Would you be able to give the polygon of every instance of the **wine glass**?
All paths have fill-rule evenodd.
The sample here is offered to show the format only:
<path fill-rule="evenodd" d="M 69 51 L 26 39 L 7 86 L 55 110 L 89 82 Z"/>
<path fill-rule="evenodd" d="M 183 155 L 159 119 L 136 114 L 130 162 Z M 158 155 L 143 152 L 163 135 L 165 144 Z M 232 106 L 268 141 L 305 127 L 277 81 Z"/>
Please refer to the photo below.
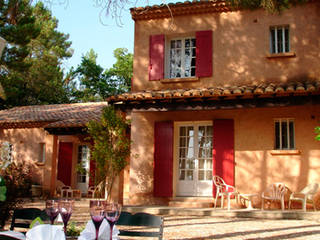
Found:
<path fill-rule="evenodd" d="M 110 240 L 112 240 L 112 237 L 113 227 L 118 219 L 120 215 L 121 211 L 121 205 L 117 203 L 107 203 L 105 207 L 105 217 L 108 222 L 110 226 Z"/>
<path fill-rule="evenodd" d="M 47 215 L 49 216 L 51 225 L 53 225 L 55 220 L 57 217 L 59 213 L 58 202 L 60 201 L 56 200 L 46 200 L 46 206 L 45 210 Z"/>
<path fill-rule="evenodd" d="M 67 232 L 67 224 L 71 216 L 72 212 L 73 205 L 73 201 L 71 200 L 60 200 L 59 203 L 59 212 L 62 218 L 64 225 L 64 229 L 65 235 Z"/>
<path fill-rule="evenodd" d="M 90 212 L 91 218 L 95 227 L 96 231 L 96 240 L 98 240 L 99 233 L 99 229 L 101 224 L 104 219 L 105 203 L 105 201 L 103 200 L 90 200 Z"/>

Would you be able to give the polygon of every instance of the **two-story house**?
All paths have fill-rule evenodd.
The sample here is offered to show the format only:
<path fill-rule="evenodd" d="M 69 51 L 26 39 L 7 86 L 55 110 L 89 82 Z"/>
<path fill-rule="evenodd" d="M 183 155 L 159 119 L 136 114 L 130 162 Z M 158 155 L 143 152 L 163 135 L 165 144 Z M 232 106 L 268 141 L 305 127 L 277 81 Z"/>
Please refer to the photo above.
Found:
<path fill-rule="evenodd" d="M 132 142 L 130 163 L 124 174 L 124 184 L 123 195 L 124 204 L 152 204 L 165 203 L 178 197 L 213 197 L 212 175 L 222 176 L 228 184 L 235 185 L 241 193 L 258 193 L 264 191 L 267 185 L 273 182 L 284 182 L 292 191 L 299 190 L 310 182 L 320 182 L 320 143 L 315 140 L 314 128 L 320 124 L 320 15 L 320 3 L 315 1 L 293 7 L 278 14 L 271 14 L 262 9 L 255 10 L 233 9 L 223 1 L 189 1 L 181 3 L 162 5 L 157 5 L 130 9 L 135 25 L 134 50 L 134 70 L 132 82 L 132 92 L 112 97 L 107 100 L 126 112 L 131 121 L 131 138 Z"/>

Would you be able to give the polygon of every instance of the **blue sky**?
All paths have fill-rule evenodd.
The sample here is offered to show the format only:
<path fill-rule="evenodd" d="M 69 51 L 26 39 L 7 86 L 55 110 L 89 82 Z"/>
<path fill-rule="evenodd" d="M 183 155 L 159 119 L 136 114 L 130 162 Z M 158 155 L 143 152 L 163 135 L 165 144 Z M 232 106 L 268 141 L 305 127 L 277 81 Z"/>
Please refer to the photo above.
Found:
<path fill-rule="evenodd" d="M 57 4 L 58 0 L 57 0 L 55 5 L 48 6 L 51 10 L 53 15 L 59 20 L 58 30 L 64 33 L 68 33 L 72 42 L 72 47 L 74 51 L 73 57 L 64 63 L 64 67 L 67 71 L 72 66 L 77 66 L 81 61 L 81 56 L 87 53 L 92 48 L 98 55 L 97 63 L 104 68 L 110 68 L 115 63 L 115 59 L 113 56 L 113 49 L 125 47 L 133 54 L 134 32 L 134 22 L 131 18 L 129 8 L 134 5 L 129 6 L 123 11 L 122 22 L 122 26 L 118 26 L 115 20 L 111 16 L 107 17 L 101 17 L 103 24 L 100 20 L 100 11 L 102 10 L 95 5 L 96 0 L 66 0 L 67 4 Z M 138 0 L 137 6 L 143 6 L 157 4 L 161 4 L 163 0 Z M 167 2 L 173 2 L 168 0 L 167 0 Z"/>

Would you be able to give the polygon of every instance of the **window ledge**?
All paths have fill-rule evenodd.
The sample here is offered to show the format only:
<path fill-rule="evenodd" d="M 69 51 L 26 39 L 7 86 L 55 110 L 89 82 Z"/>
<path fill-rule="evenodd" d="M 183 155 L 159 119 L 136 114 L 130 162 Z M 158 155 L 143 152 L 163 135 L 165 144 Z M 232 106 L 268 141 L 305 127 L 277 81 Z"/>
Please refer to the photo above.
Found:
<path fill-rule="evenodd" d="M 296 56 L 295 52 L 288 52 L 284 53 L 277 53 L 267 54 L 267 56 L 266 57 L 271 59 L 274 58 L 283 58 L 292 57 L 296 57 Z"/>
<path fill-rule="evenodd" d="M 159 81 L 162 83 L 173 83 L 188 82 L 192 82 L 199 81 L 199 78 L 197 77 L 191 77 L 189 78 L 175 78 L 163 79 Z"/>
<path fill-rule="evenodd" d="M 301 151 L 299 150 L 271 150 L 270 153 L 272 155 L 276 155 L 274 156 L 281 155 L 300 155 L 301 153 Z"/>
<path fill-rule="evenodd" d="M 36 165 L 39 166 L 44 166 L 46 164 L 42 162 L 40 164 L 40 162 L 36 162 Z"/>

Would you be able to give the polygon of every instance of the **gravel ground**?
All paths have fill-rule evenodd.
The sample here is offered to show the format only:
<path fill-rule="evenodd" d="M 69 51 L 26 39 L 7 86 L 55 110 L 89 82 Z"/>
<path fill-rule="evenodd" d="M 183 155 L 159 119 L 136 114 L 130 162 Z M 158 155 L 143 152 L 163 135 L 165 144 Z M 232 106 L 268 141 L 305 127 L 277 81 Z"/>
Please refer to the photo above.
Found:
<path fill-rule="evenodd" d="M 208 217 L 190 216 L 165 216 L 164 233 L 164 239 L 226 239 L 230 240 L 241 239 L 268 239 L 266 240 L 295 239 L 299 240 L 306 239 L 320 239 L 320 224 L 318 221 L 306 220 L 277 220 L 263 219 L 241 218 Z"/>

